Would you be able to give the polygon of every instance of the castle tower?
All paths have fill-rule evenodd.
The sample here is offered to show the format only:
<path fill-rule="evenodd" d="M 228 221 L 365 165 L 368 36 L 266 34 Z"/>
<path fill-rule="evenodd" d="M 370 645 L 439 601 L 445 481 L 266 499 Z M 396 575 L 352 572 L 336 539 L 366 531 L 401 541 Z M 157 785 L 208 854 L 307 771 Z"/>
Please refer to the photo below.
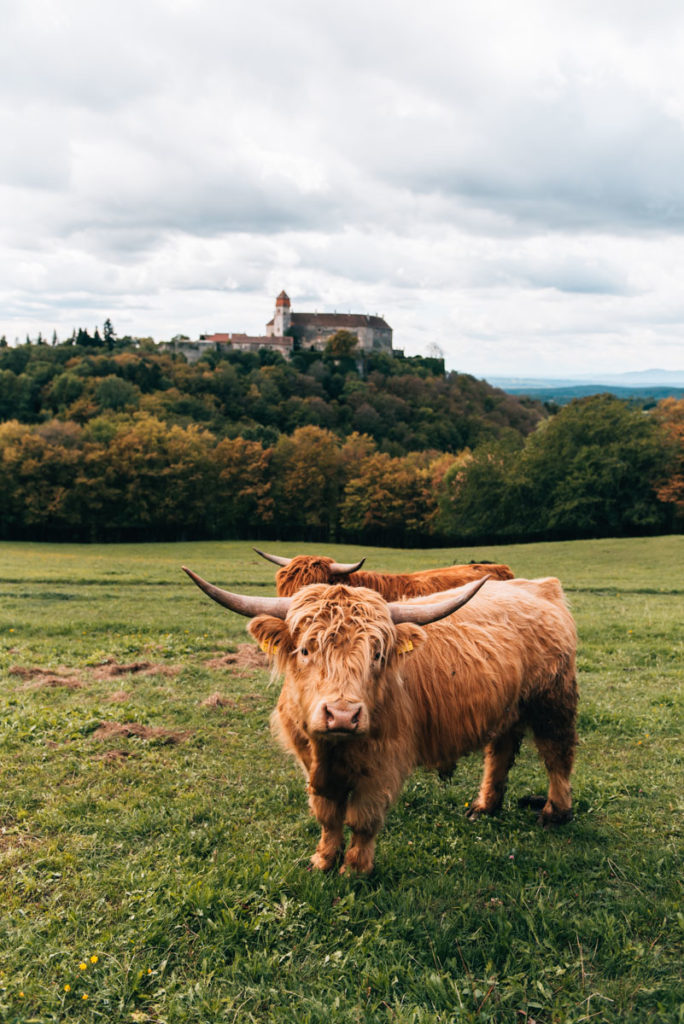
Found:
<path fill-rule="evenodd" d="M 276 301 L 274 318 L 273 323 L 273 335 L 277 337 L 283 337 L 290 327 L 291 319 L 290 300 L 284 289 L 277 297 Z"/>

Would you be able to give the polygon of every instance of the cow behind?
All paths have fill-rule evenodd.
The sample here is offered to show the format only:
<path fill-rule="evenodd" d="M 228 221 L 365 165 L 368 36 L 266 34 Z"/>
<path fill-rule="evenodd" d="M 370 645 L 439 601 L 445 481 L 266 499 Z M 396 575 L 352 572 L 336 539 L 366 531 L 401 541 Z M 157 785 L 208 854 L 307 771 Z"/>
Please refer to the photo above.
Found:
<path fill-rule="evenodd" d="M 431 594 L 449 590 L 485 576 L 502 580 L 513 578 L 514 574 L 508 565 L 489 563 L 472 563 L 418 571 L 413 573 L 372 572 L 358 568 L 363 564 L 363 560 L 352 565 L 341 564 L 326 556 L 299 555 L 290 559 L 270 555 L 255 549 L 262 556 L 281 566 L 276 574 L 276 591 L 279 596 L 291 596 L 303 587 L 314 583 L 341 584 L 352 587 L 366 587 L 379 593 L 388 601 Z"/>
<path fill-rule="evenodd" d="M 312 584 L 290 598 L 247 598 L 222 591 L 188 573 L 212 598 L 244 615 L 259 613 L 247 627 L 286 678 L 271 725 L 284 746 L 298 759 L 307 778 L 310 807 L 323 829 L 312 863 L 315 868 L 330 869 L 344 850 L 344 825 L 353 833 L 341 870 L 371 871 L 376 837 L 407 776 L 420 764 L 448 774 L 462 755 L 483 748 L 484 768 L 480 789 L 468 812 L 470 819 L 500 808 L 508 776 L 526 729 L 530 729 L 549 776 L 548 795 L 527 800 L 540 811 L 541 823 L 562 823 L 572 818 L 570 780 L 576 742 L 575 627 L 557 580 L 489 582 L 470 604 L 482 581 L 427 599 L 389 603 L 371 589 Z"/>

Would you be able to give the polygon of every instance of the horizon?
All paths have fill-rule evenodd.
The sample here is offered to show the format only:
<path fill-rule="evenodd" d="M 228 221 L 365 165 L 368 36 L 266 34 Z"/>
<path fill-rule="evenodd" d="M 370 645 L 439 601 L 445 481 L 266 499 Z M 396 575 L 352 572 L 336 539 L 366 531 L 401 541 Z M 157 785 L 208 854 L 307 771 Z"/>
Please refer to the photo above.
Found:
<path fill-rule="evenodd" d="M 555 375 L 539 376 L 532 374 L 503 374 L 499 373 L 485 374 L 448 366 L 445 359 L 445 372 L 465 373 L 504 389 L 508 386 L 531 387 L 578 386 L 607 385 L 629 387 L 630 383 L 636 388 L 651 386 L 678 387 L 684 388 L 684 368 L 649 367 L 630 371 L 596 371 L 592 373 L 581 373 L 564 376 Z M 27 343 L 38 344 L 38 338 L 21 339 L 16 337 L 12 341 L 6 339 L 8 347 L 16 347 Z M 416 355 L 426 358 L 435 358 L 437 353 L 403 353 L 408 357 Z M 141 335 L 130 335 L 133 343 L 147 340 L 151 336 Z M 52 346 L 52 331 L 50 337 L 42 336 L 42 343 Z M 155 345 L 162 344 L 170 339 L 151 339 Z M 57 344 L 64 344 L 70 339 L 57 336 Z M 101 325 L 97 325 L 93 330 L 99 330 Z M 443 354 L 436 356 L 443 359 Z"/>

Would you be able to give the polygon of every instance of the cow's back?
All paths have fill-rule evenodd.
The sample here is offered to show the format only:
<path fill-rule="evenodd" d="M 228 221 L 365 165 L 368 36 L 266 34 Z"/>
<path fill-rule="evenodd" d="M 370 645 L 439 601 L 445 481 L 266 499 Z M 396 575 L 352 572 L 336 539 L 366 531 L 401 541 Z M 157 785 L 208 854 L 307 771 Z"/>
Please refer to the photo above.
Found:
<path fill-rule="evenodd" d="M 471 564 L 425 570 L 405 574 L 397 573 L 376 573 L 361 570 L 339 580 L 351 586 L 362 586 L 377 591 L 388 601 L 392 601 L 429 595 L 459 587 L 486 575 L 503 579 L 513 578 L 513 574 L 509 566 L 483 563 Z"/>
<path fill-rule="evenodd" d="M 430 753 L 449 746 L 447 735 L 455 736 L 454 759 L 481 746 L 492 729 L 498 732 L 509 718 L 514 721 L 520 702 L 574 674 L 576 630 L 559 581 L 553 577 L 537 580 L 488 581 L 473 599 L 449 617 L 425 627 L 427 639 L 408 655 L 403 666 L 404 682 L 414 706 L 417 743 L 424 750 L 419 763 L 432 763 Z M 430 595 L 417 603 L 431 603 L 437 595 Z"/>

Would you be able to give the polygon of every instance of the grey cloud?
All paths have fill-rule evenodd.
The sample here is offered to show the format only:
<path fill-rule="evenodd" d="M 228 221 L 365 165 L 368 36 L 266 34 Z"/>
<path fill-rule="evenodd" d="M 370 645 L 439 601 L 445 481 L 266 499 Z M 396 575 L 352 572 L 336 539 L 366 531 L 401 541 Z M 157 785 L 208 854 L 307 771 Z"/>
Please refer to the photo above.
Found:
<path fill-rule="evenodd" d="M 603 98 L 571 95 L 549 106 L 526 96 L 483 118 L 477 138 L 472 130 L 465 139 L 459 133 L 458 118 L 446 118 L 430 132 L 430 125 L 417 123 L 409 133 L 414 143 L 403 159 L 399 159 L 399 138 L 389 138 L 381 154 L 375 156 L 374 172 L 416 192 L 450 195 L 506 215 L 525 227 L 576 230 L 599 228 L 612 231 L 643 229 L 679 231 L 684 224 L 684 127 L 680 122 L 637 97 L 623 97 L 632 107 L 627 118 L 617 115 L 620 106 L 618 97 L 606 97 L 600 115 L 591 112 L 592 101 L 600 107 Z"/>
<path fill-rule="evenodd" d="M 509 259 L 504 253 L 496 259 L 485 259 L 478 261 L 476 268 L 469 278 L 470 283 L 477 287 L 505 286 L 511 288 L 554 289 L 560 292 L 591 295 L 606 295 L 629 296 L 637 294 L 638 290 L 628 278 L 619 264 L 611 263 L 588 254 L 583 258 L 577 256 L 565 257 L 552 252 L 543 257 L 523 256 Z"/>

